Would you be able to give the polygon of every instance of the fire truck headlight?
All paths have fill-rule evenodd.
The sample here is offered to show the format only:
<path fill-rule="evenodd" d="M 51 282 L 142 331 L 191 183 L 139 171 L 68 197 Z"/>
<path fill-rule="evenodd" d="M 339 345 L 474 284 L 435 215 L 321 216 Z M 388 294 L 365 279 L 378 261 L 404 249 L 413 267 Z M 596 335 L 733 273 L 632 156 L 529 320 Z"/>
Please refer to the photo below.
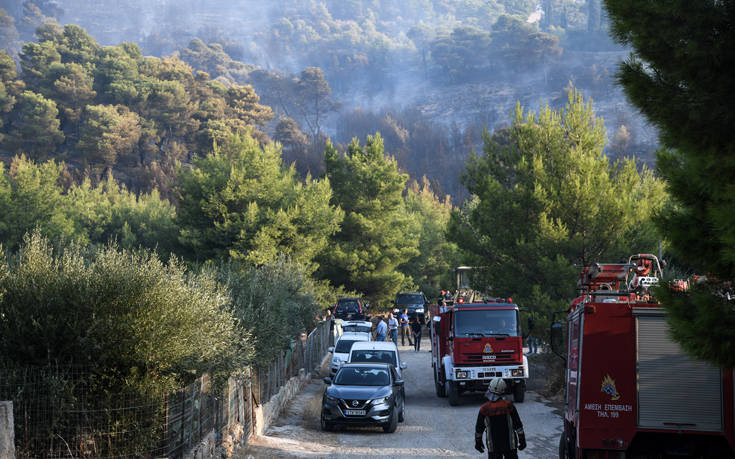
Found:
<path fill-rule="evenodd" d="M 456 378 L 459 379 L 467 379 L 468 377 L 468 372 L 466 371 L 457 371 L 456 374 Z"/>
<path fill-rule="evenodd" d="M 524 371 L 523 367 L 518 367 L 520 368 L 512 369 L 511 371 L 511 375 L 515 377 L 519 377 L 524 375 Z"/>

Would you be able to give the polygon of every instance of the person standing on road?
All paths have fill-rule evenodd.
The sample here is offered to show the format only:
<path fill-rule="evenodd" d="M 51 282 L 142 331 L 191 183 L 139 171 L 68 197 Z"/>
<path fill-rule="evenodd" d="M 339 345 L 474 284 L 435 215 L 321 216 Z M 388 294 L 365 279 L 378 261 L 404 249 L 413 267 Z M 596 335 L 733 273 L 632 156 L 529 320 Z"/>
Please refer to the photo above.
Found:
<path fill-rule="evenodd" d="M 385 341 L 386 339 L 386 335 L 388 327 L 383 319 L 383 317 L 379 316 L 379 320 L 377 325 L 376 328 L 376 341 L 381 342 Z"/>
<path fill-rule="evenodd" d="M 409 345 L 413 346 L 414 344 L 411 339 L 410 325 L 408 316 L 406 308 L 400 316 L 401 332 L 401 341 L 403 346 L 405 346 L 405 341 L 407 337 Z"/>
<path fill-rule="evenodd" d="M 506 385 L 502 378 L 493 378 L 485 395 L 489 401 L 482 405 L 478 414 L 475 429 L 475 449 L 482 453 L 486 445 L 489 459 L 518 459 L 517 450 L 525 450 L 526 442 L 522 422 L 515 407 L 512 402 L 503 399 L 502 395 L 506 389 Z M 483 433 L 486 433 L 486 442 L 483 446 Z"/>
<path fill-rule="evenodd" d="M 411 323 L 411 331 L 413 335 L 415 352 L 420 352 L 420 344 L 422 336 L 422 327 L 417 318 L 414 318 Z"/>
<path fill-rule="evenodd" d="M 394 317 L 392 313 L 389 313 L 388 327 L 391 339 L 397 347 L 398 343 L 398 320 Z"/>

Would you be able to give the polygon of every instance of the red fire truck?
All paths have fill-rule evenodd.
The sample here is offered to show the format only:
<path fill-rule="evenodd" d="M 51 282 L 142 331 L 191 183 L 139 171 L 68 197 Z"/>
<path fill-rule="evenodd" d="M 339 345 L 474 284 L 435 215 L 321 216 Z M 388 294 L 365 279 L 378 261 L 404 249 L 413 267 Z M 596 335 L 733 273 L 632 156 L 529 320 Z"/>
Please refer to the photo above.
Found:
<path fill-rule="evenodd" d="M 511 299 L 489 298 L 479 298 L 474 294 L 471 302 L 465 303 L 463 297 L 456 297 L 450 306 L 431 305 L 432 364 L 437 396 L 449 398 L 450 405 L 457 405 L 461 394 L 465 392 L 486 390 L 491 378 L 502 377 L 512 390 L 515 402 L 522 402 L 525 395 L 525 382 L 529 375 L 527 359 L 523 354 L 522 339 L 518 306 Z"/>
<path fill-rule="evenodd" d="M 563 459 L 602 458 L 665 458 L 672 457 L 727 458 L 735 457 L 734 407 L 735 397 L 732 369 L 719 369 L 705 362 L 689 358 L 669 336 L 664 310 L 651 295 L 650 287 L 657 284 L 662 272 L 657 256 L 647 254 L 631 256 L 627 264 L 593 264 L 582 271 L 579 282 L 581 295 L 571 303 L 566 319 L 567 349 L 564 430 L 560 439 L 559 456 Z M 561 342 L 564 324 L 554 323 L 551 335 L 552 347 Z"/>

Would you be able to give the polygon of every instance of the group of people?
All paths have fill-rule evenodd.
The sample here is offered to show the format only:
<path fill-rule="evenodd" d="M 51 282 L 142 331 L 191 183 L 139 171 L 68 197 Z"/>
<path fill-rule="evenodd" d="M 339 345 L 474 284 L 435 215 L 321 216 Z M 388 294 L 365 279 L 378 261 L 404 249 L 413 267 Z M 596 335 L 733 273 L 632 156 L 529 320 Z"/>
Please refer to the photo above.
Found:
<path fill-rule="evenodd" d="M 376 327 L 376 341 L 384 341 L 388 338 L 394 342 L 398 347 L 398 336 L 400 328 L 401 340 L 401 344 L 405 346 L 407 339 L 410 346 L 414 346 L 416 352 L 420 351 L 420 345 L 422 334 L 422 327 L 416 317 L 409 318 L 406 308 L 403 312 L 397 319 L 392 313 L 388 313 L 387 323 L 384 321 L 382 316 L 379 316 L 379 320 Z"/>

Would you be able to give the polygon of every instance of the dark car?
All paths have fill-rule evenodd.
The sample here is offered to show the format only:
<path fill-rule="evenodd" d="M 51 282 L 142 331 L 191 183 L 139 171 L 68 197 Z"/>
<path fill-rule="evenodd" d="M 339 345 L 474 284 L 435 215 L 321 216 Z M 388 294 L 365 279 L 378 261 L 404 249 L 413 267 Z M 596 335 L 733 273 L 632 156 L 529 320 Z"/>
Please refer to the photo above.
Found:
<path fill-rule="evenodd" d="M 418 319 L 419 323 L 423 324 L 427 323 L 425 319 L 429 302 L 422 292 L 401 292 L 396 297 L 394 302 L 395 308 L 399 310 L 401 314 L 406 308 L 409 320 Z"/>
<path fill-rule="evenodd" d="M 365 306 L 359 298 L 340 298 L 334 308 L 333 315 L 335 319 L 350 320 L 365 320 Z"/>
<path fill-rule="evenodd" d="M 324 393 L 322 402 L 321 423 L 322 430 L 332 430 L 336 425 L 379 426 L 387 433 L 395 432 L 398 422 L 403 422 L 405 414 L 405 402 L 403 394 L 403 380 L 399 378 L 393 365 L 382 363 L 347 363 L 342 366 L 333 379 L 324 378 L 325 383 L 329 385 Z"/>

